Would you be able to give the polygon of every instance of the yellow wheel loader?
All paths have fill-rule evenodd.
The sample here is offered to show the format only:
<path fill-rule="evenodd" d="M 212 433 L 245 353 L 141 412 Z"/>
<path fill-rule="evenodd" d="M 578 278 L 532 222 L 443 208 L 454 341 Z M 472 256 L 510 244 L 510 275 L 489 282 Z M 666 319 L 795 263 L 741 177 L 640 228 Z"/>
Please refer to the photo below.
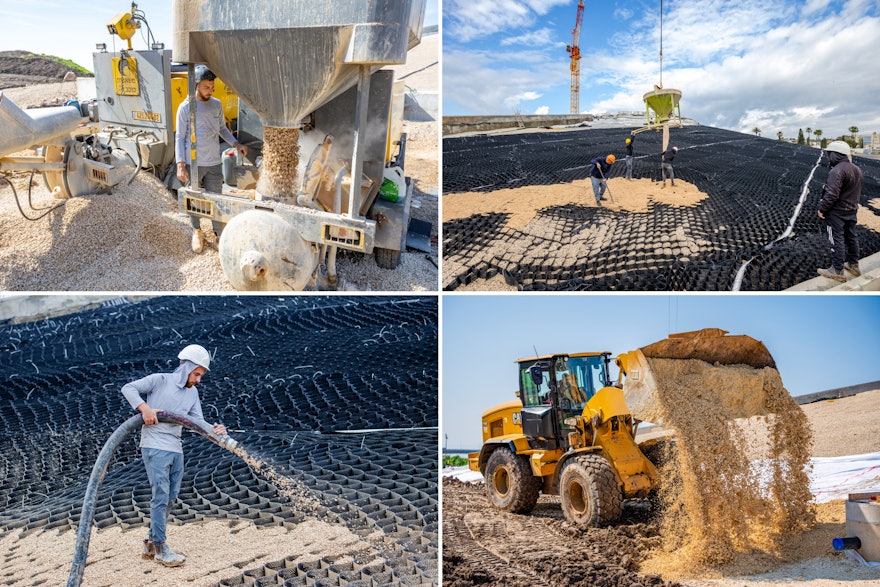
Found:
<path fill-rule="evenodd" d="M 722 365 L 747 365 L 757 369 L 776 366 L 762 343 L 747 336 L 727 336 L 724 330 L 707 329 L 696 332 L 682 333 L 616 357 L 621 376 L 613 384 L 609 375 L 610 352 L 547 355 L 516 360 L 519 380 L 518 399 L 491 408 L 482 415 L 483 444 L 479 452 L 469 454 L 469 468 L 483 474 L 489 498 L 495 506 L 513 513 L 528 513 L 535 505 L 540 493 L 560 496 L 562 511 L 569 521 L 588 526 L 606 525 L 619 519 L 625 499 L 648 497 L 660 485 L 658 470 L 645 454 L 651 443 L 636 445 L 635 432 L 641 420 L 657 421 L 654 391 L 656 382 L 651 364 L 654 359 L 695 359 Z M 729 412 L 732 418 L 766 414 L 759 398 L 750 398 Z M 631 412 L 628 406 L 630 386 L 638 409 Z M 711 392 L 709 381 L 698 392 Z M 684 394 L 697 390 L 681 389 Z"/>

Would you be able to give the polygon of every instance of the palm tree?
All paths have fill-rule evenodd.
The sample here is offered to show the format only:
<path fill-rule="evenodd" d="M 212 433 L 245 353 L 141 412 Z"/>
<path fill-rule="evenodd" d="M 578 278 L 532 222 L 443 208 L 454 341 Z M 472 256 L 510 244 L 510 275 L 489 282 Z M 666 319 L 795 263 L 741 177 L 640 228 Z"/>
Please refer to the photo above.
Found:
<path fill-rule="evenodd" d="M 859 131 L 859 128 L 856 126 L 852 126 L 847 129 L 851 132 L 853 141 L 857 140 L 856 139 L 856 135 Z"/>
<path fill-rule="evenodd" d="M 756 136 L 760 136 L 761 132 L 761 129 L 756 126 L 756 127 L 752 129 L 752 131 Z"/>
<path fill-rule="evenodd" d="M 820 129 L 817 129 L 813 131 L 813 134 L 817 136 L 816 137 L 817 142 L 819 141 L 823 133 L 824 132 Z"/>
<path fill-rule="evenodd" d="M 812 145 L 812 140 L 811 136 L 812 132 L 812 128 L 807 126 L 806 131 L 807 141 L 808 145 Z"/>
<path fill-rule="evenodd" d="M 782 131 L 778 131 L 777 133 L 777 137 L 779 141 L 783 141 L 784 140 Z"/>

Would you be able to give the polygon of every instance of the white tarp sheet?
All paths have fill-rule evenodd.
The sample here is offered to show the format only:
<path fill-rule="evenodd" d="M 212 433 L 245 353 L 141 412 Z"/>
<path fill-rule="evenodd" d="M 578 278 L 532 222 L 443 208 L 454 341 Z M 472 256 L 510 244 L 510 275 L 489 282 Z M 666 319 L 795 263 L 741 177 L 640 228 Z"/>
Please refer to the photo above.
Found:
<path fill-rule="evenodd" d="M 812 458 L 811 489 L 817 503 L 821 503 L 839 499 L 847 499 L 849 493 L 873 491 L 880 491 L 880 452 L 840 457 Z M 472 471 L 465 467 L 444 467 L 441 474 L 445 477 L 451 476 L 465 482 L 483 482 L 482 474 Z"/>

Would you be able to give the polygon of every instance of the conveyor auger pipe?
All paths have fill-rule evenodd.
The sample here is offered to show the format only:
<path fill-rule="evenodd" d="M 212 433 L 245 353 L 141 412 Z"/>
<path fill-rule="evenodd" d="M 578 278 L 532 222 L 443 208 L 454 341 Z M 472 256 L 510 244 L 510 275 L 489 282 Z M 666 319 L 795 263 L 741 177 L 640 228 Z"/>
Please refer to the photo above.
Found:
<path fill-rule="evenodd" d="M 92 525 L 95 513 L 98 490 L 105 475 L 112 455 L 125 438 L 143 425 L 143 418 L 141 413 L 131 417 L 118 427 L 106 442 L 99 454 L 93 467 L 84 497 L 82 510 L 79 522 L 74 555 L 66 587 L 79 587 L 84 573 Z M 237 441 L 226 435 L 216 435 L 207 423 L 169 412 L 158 412 L 157 417 L 159 422 L 181 425 L 205 437 L 219 446 L 231 451 L 237 446 Z"/>

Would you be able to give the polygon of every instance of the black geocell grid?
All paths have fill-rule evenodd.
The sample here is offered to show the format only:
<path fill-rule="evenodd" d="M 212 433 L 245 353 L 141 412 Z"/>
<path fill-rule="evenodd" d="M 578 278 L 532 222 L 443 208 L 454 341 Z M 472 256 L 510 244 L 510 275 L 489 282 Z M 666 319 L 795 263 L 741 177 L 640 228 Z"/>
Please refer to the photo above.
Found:
<path fill-rule="evenodd" d="M 543 229 L 540 235 L 504 227 L 507 215 L 496 213 L 444 222 L 444 267 L 443 286 L 446 291 L 506 271 L 522 290 L 730 290 L 741 263 L 754 257 L 745 274 L 741 290 L 781 290 L 816 276 L 816 269 L 830 265 L 828 245 L 816 210 L 829 169 L 820 165 L 809 185 L 809 194 L 794 227 L 793 236 L 765 252 L 763 247 L 785 232 L 805 183 L 820 154 L 819 149 L 703 126 L 671 130 L 671 143 L 680 149 L 674 164 L 676 177 L 695 185 L 709 197 L 694 207 L 651 206 L 647 213 L 614 212 L 585 205 L 549 206 L 538 212 Z M 483 192 L 534 185 L 551 185 L 587 179 L 589 159 L 610 153 L 623 154 L 623 142 L 632 128 L 449 138 L 443 140 L 443 193 Z M 637 135 L 633 177 L 658 179 L 661 138 L 658 132 Z M 865 177 L 861 205 L 880 216 L 880 161 L 856 157 Z M 561 246 L 589 238 L 599 225 L 609 228 L 599 254 L 577 259 L 556 257 Z M 862 257 L 880 252 L 880 234 L 861 225 L 857 229 Z M 682 247 L 673 233 L 681 228 L 696 250 Z M 623 177 L 625 165 L 613 165 L 610 177 Z M 530 252 L 527 258 L 510 250 L 513 244 Z M 584 188 L 584 204 L 593 200 L 590 186 Z"/>
<path fill-rule="evenodd" d="M 383 551 L 364 552 L 363 560 L 383 560 L 382 564 L 339 563 L 327 557 L 299 564 L 283 558 L 220 582 L 221 586 L 249 583 L 280 585 L 437 584 L 438 530 L 437 493 L 437 303 L 435 297 L 157 297 L 137 303 L 118 303 L 64 317 L 0 328 L 0 457 L 0 534 L 77 527 L 84 491 L 94 460 L 107 438 L 132 412 L 119 391 L 124 383 L 153 372 L 173 370 L 180 347 L 200 343 L 215 355 L 211 371 L 199 387 L 206 419 L 223 422 L 244 447 L 261 457 L 282 474 L 303 482 L 321 502 L 318 516 L 364 537 L 380 530 L 388 540 Z M 171 513 L 172 524 L 212 518 L 250 520 L 259 525 L 296 525 L 305 519 L 269 481 L 256 474 L 238 457 L 184 430 L 186 465 L 180 496 Z M 95 526 L 147 527 L 150 491 L 134 434 L 118 449 L 99 493 Z M 390 428 L 403 430 L 348 433 L 344 431 Z"/>

